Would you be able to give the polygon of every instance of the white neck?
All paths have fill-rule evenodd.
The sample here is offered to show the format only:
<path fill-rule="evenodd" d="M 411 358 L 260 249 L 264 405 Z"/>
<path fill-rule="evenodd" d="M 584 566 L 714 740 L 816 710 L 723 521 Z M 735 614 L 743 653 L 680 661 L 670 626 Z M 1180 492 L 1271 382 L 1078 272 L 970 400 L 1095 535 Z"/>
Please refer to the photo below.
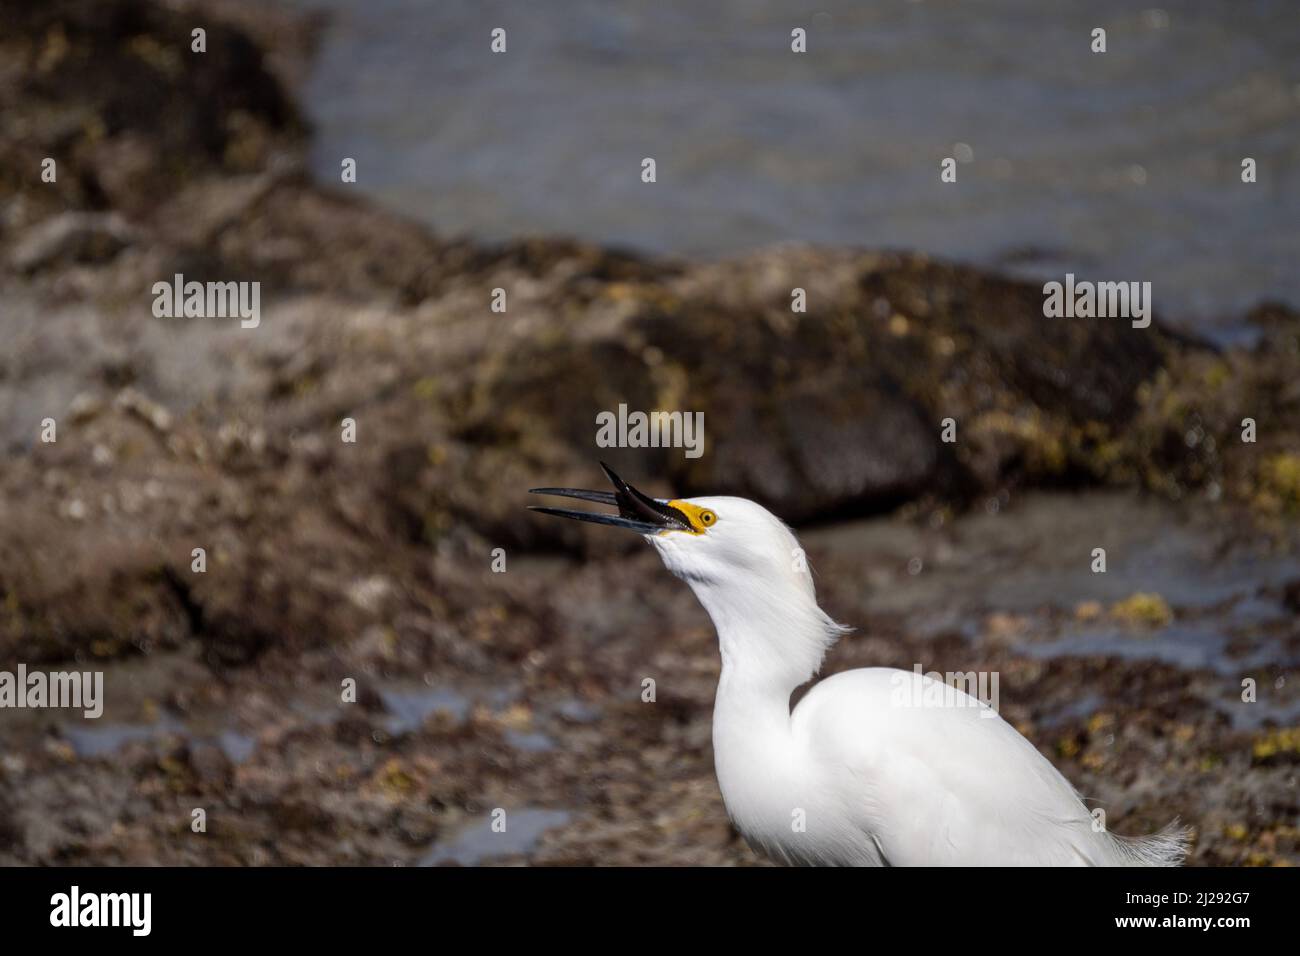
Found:
<path fill-rule="evenodd" d="M 762 586 L 747 588 L 715 587 L 705 583 L 693 584 L 693 589 L 712 620 L 718 635 L 724 679 L 729 673 L 753 690 L 778 697 L 787 702 L 792 691 L 813 676 L 820 667 L 826 652 L 842 630 L 821 610 L 812 594 L 793 585 Z"/>
<path fill-rule="evenodd" d="M 766 781 L 765 791 L 778 803 L 792 776 L 797 755 L 792 749 L 789 700 L 793 691 L 818 671 L 825 653 L 842 630 L 818 606 L 810 589 L 791 584 L 760 588 L 714 587 L 705 582 L 691 584 L 718 631 L 722 668 L 714 710 L 713 736 L 717 774 L 729 811 L 738 821 L 749 812 L 764 813 L 764 808 L 737 805 L 738 800 L 751 799 L 757 788 L 745 784 L 757 778 Z"/>

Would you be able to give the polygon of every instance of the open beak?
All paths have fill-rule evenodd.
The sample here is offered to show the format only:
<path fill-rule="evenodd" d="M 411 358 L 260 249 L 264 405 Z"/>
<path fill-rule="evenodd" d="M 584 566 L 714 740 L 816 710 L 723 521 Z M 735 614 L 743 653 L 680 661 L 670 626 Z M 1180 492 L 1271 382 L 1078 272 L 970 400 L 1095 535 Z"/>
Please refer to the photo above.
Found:
<path fill-rule="evenodd" d="M 617 506 L 618 514 L 612 514 L 535 506 L 529 506 L 531 510 L 551 515 L 628 529 L 644 534 L 655 534 L 672 530 L 690 530 L 690 523 L 685 515 L 666 501 L 652 498 L 637 490 L 618 476 L 609 466 L 602 462 L 601 467 L 615 488 L 615 492 L 560 488 L 542 488 L 530 489 L 530 493 L 572 498 Z"/>

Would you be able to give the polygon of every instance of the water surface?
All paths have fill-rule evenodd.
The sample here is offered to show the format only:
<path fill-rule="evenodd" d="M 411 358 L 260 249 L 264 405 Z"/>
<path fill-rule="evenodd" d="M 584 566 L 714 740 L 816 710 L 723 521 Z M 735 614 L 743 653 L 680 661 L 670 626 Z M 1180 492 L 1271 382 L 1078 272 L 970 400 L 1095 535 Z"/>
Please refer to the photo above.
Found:
<path fill-rule="evenodd" d="M 1163 9 L 1114 0 L 1067 5 L 1021 0 L 986 2 L 822 2 L 810 8 L 767 0 L 542 3 L 294 0 L 333 14 L 305 100 L 318 131 L 312 161 L 322 179 L 338 182 L 342 156 L 359 161 L 359 189 L 446 232 L 499 240 L 526 233 L 561 234 L 679 255 L 717 255 L 785 241 L 913 249 L 1038 277 L 1078 276 L 1152 282 L 1157 312 L 1213 330 L 1224 318 L 1270 296 L 1300 304 L 1300 237 L 1300 14 L 1290 0 L 1227 3 L 1192 0 Z M 1258 183 L 1242 184 L 1239 165 L 1246 155 L 1258 161 Z M 957 185 L 939 182 L 942 158 L 959 159 Z M 488 42 L 493 27 L 507 29 L 508 51 L 494 56 Z M 649 155 L 658 163 L 658 183 L 642 184 L 639 163 Z M 808 31 L 808 54 L 789 52 L 793 27 Z M 1091 29 L 1106 28 L 1108 52 L 1091 53 Z"/>

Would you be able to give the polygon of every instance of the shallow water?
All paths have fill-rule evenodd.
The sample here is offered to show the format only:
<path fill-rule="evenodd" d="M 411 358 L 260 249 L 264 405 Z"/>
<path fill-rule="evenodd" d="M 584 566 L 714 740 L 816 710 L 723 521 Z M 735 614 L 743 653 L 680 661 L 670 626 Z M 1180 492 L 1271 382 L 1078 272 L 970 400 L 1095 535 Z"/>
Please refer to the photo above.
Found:
<path fill-rule="evenodd" d="M 173 719 L 165 717 L 153 724 L 138 725 L 101 722 L 79 724 L 67 723 L 61 732 L 79 758 L 105 757 L 117 752 L 129 743 L 150 740 L 172 733 L 184 731 L 184 726 Z"/>
<path fill-rule="evenodd" d="M 317 132 L 312 165 L 325 182 L 338 182 L 342 156 L 358 160 L 359 189 L 444 231 L 502 240 L 524 233 L 563 234 L 681 255 L 720 254 L 783 241 L 913 249 L 1033 276 L 1152 281 L 1156 311 L 1230 339 L 1238 331 L 1217 321 L 1269 296 L 1300 304 L 1296 216 L 1300 209 L 1300 20 L 1288 1 L 1179 3 L 1164 10 L 1113 0 L 1062 8 L 1033 1 L 826 3 L 796 11 L 776 0 L 573 2 L 562 6 L 513 2 L 429 3 L 418 0 L 295 0 L 334 15 L 304 97 Z M 940 159 L 958 158 L 958 184 L 939 183 Z M 659 166 L 655 185 L 640 183 L 640 161 L 650 155 Z M 507 29 L 508 53 L 489 54 L 490 30 Z M 790 29 L 808 30 L 808 54 L 790 53 Z M 1090 30 L 1108 30 L 1108 53 L 1090 53 Z M 1258 183 L 1239 180 L 1244 155 L 1258 162 Z"/>
<path fill-rule="evenodd" d="M 167 679 L 173 658 L 165 655 L 156 659 L 134 659 L 105 666 L 105 684 L 114 690 L 116 700 L 104 709 L 107 719 L 79 720 L 58 712 L 35 712 L 20 715 L 28 723 L 51 722 L 80 759 L 100 759 L 113 756 L 130 743 L 149 743 L 170 736 L 216 745 L 235 766 L 250 761 L 257 749 L 257 738 L 222 722 L 221 715 L 195 714 L 183 719 L 167 711 L 149 722 L 111 719 L 114 713 L 138 713 L 138 703 L 129 697 L 143 685 Z M 402 736 L 419 730 L 432 715 L 443 714 L 458 724 L 466 722 L 477 705 L 498 711 L 519 700 L 519 688 L 509 685 L 454 686 L 406 681 L 390 683 L 377 689 L 384 711 L 383 724 L 389 735 Z M 577 699 L 539 700 L 533 714 L 541 727 L 562 730 L 565 724 L 587 724 L 599 719 L 602 711 Z M 326 728 L 339 720 L 346 711 L 315 687 L 308 694 L 287 700 L 288 708 L 308 724 Z M 556 737 L 542 729 L 518 729 L 507 727 L 501 731 L 506 745 L 522 753 L 545 753 L 557 747 Z"/>
<path fill-rule="evenodd" d="M 528 853 L 547 830 L 567 824 L 573 815 L 567 811 L 527 808 L 506 813 L 504 831 L 494 832 L 490 820 L 470 824 L 450 839 L 434 845 L 418 865 L 429 866 L 451 862 L 466 866 L 474 866 L 491 859 Z"/>
<path fill-rule="evenodd" d="M 1282 652 L 1270 644 L 1263 644 L 1244 654 L 1233 654 L 1228 650 L 1233 636 L 1224 620 L 1215 620 L 1184 625 L 1175 624 L 1161 628 L 1149 634 L 1116 627 L 1071 627 L 1059 638 L 1043 643 L 1028 642 L 1021 648 L 1028 656 L 1043 658 L 1078 656 L 1104 656 L 1128 660 L 1156 660 L 1185 669 L 1210 669 L 1230 678 L 1252 670 L 1273 667 L 1293 667 L 1300 663 L 1295 654 Z"/>
<path fill-rule="evenodd" d="M 504 736 L 507 743 L 516 750 L 531 753 L 541 753 L 555 749 L 556 743 L 550 736 L 543 733 L 518 731 L 511 729 L 505 729 Z"/>
<path fill-rule="evenodd" d="M 1139 592 L 1155 592 L 1176 608 L 1201 610 L 1232 601 L 1231 614 L 1246 625 L 1285 614 L 1278 600 L 1261 597 L 1260 592 L 1300 576 L 1300 558 L 1265 538 L 1225 524 L 1221 511 L 1192 501 L 1182 506 L 1129 493 L 1093 492 L 1081 494 L 1030 493 L 993 512 L 976 512 L 938 528 L 925 528 L 885 518 L 854 522 L 816 529 L 803 536 L 805 543 L 837 563 L 837 570 L 855 562 L 868 570 L 862 573 L 870 609 L 924 617 L 952 613 L 965 618 L 972 610 L 993 609 L 1028 612 L 1043 608 L 1072 609 L 1086 600 L 1110 604 Z M 1093 549 L 1106 551 L 1106 573 L 1091 572 Z"/>
<path fill-rule="evenodd" d="M 390 732 L 398 735 L 418 729 L 430 715 L 439 712 L 449 713 L 456 721 L 463 721 L 468 715 L 473 702 L 469 697 L 451 688 L 443 687 L 429 687 L 403 691 L 388 689 L 380 691 L 381 698 L 388 713 L 387 725 Z"/>
<path fill-rule="evenodd" d="M 995 513 L 976 513 L 933 529 L 889 519 L 873 519 L 818 529 L 802 536 L 809 553 L 847 623 L 864 614 L 896 615 L 910 632 L 922 635 L 961 634 L 977 649 L 988 638 L 989 614 L 1008 615 L 1008 630 L 998 638 L 1020 655 L 1043 660 L 1104 657 L 1119 662 L 1158 662 L 1185 671 L 1214 675 L 1194 691 L 1239 728 L 1292 724 L 1300 713 L 1288 676 L 1300 663 L 1300 635 L 1294 615 L 1281 602 L 1281 585 L 1300 576 L 1298 554 L 1227 523 L 1223 512 L 1192 502 L 1176 505 L 1131 494 L 1095 492 L 1077 495 L 1038 493 L 1019 496 Z M 1136 593 L 1158 594 L 1171 607 L 1172 619 L 1162 626 L 1127 622 L 1112 615 L 1111 607 Z M 1071 709 L 1047 715 L 1048 723 L 1086 719 L 1096 707 L 1096 698 L 1083 693 Z M 1241 680 L 1255 679 L 1259 694 L 1251 706 L 1241 706 Z M 1107 549 L 1107 572 L 1091 571 L 1091 552 L 1096 546 Z M 1093 619 L 1079 619 L 1078 608 L 1094 604 Z"/>
<path fill-rule="evenodd" d="M 232 729 L 225 729 L 214 735 L 195 733 L 193 729 L 170 715 L 165 714 L 152 724 L 136 724 L 103 722 L 67 723 L 62 725 L 61 732 L 78 757 L 85 759 L 110 757 L 130 743 L 152 741 L 171 735 L 182 737 L 191 742 L 210 742 L 216 745 L 232 764 L 239 765 L 251 759 L 257 748 L 257 742 L 253 737 Z"/>

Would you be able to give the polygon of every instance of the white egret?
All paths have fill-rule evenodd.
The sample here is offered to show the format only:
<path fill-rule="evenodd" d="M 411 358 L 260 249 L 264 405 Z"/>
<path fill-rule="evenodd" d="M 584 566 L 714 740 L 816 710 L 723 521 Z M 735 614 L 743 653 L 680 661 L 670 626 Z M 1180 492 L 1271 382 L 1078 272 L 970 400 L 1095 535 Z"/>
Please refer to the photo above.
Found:
<path fill-rule="evenodd" d="M 783 863 L 829 865 L 1179 865 L 1185 853 L 1186 834 L 1173 824 L 1154 836 L 1138 839 L 1118 837 L 1099 825 L 1065 777 L 1027 740 L 985 704 L 955 688 L 916 673 L 886 668 L 857 669 L 837 674 L 814 685 L 791 712 L 790 694 L 819 670 L 826 652 L 844 630 L 819 608 L 810 574 L 791 529 L 760 505 L 735 496 L 663 500 L 647 497 L 602 465 L 616 489 L 614 493 L 562 488 L 533 489 L 537 492 L 617 505 L 618 515 L 540 507 L 543 513 L 631 529 L 645 535 L 671 572 L 689 584 L 716 626 L 722 664 L 713 717 L 714 766 L 728 815 L 753 848 Z"/>

